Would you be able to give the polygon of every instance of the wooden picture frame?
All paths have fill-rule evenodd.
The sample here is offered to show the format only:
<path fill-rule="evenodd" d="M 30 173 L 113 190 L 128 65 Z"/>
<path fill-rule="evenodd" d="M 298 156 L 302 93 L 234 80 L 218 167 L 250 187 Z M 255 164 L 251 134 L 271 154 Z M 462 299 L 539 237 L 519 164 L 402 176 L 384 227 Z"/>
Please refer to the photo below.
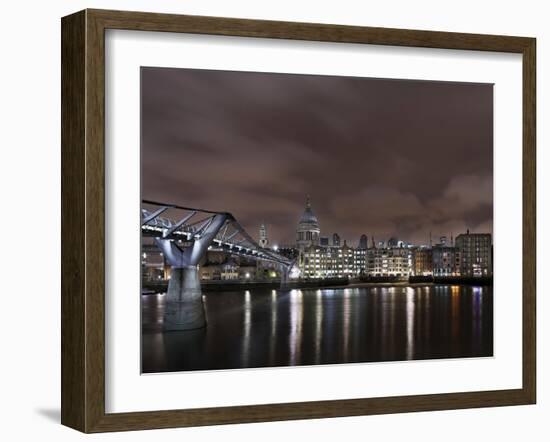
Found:
<path fill-rule="evenodd" d="M 61 416 L 62 424 L 84 432 L 99 432 L 300 419 L 530 404 L 536 401 L 536 271 L 535 64 L 536 42 L 533 38 L 300 23 L 100 10 L 85 10 L 62 18 L 62 407 Z M 323 401 L 111 414 L 105 412 L 105 163 L 105 29 L 117 29 L 317 41 L 518 53 L 523 57 L 523 384 L 519 389 Z"/>

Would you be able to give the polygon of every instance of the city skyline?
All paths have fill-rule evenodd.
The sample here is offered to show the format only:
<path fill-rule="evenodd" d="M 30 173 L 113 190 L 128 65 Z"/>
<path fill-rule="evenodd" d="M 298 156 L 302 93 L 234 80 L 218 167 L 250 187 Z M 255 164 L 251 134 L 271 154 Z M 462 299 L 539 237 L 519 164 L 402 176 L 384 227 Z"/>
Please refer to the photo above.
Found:
<path fill-rule="evenodd" d="M 358 247 L 363 235 L 367 237 L 367 248 L 371 248 L 373 240 L 376 247 L 382 242 L 385 246 L 391 240 L 402 242 L 409 246 L 431 246 L 436 245 L 443 240 L 450 245 L 459 234 L 474 233 L 480 234 L 485 233 L 492 235 L 492 232 L 476 231 L 468 228 L 464 231 L 454 232 L 439 232 L 440 234 L 436 235 L 432 232 L 427 232 L 425 241 L 417 242 L 408 241 L 400 236 L 398 232 L 389 237 L 378 236 L 375 232 L 369 232 L 365 231 L 356 238 L 347 238 L 342 236 L 339 231 L 329 232 L 321 231 L 320 238 L 328 240 L 328 245 L 333 245 L 334 235 L 338 235 L 339 245 L 343 245 L 345 241 L 349 247 Z M 258 243 L 261 247 L 262 230 L 269 243 L 268 247 L 277 249 L 281 247 L 296 247 L 296 237 L 289 242 L 283 242 L 271 236 L 269 223 L 264 221 L 259 224 L 257 230 L 251 235 L 258 238 Z"/>
<path fill-rule="evenodd" d="M 492 234 L 492 107 L 493 93 L 491 84 L 480 84 L 256 73 L 154 68 L 142 68 L 142 198 L 232 212 L 248 231 L 257 235 L 260 223 L 265 223 L 271 240 L 282 244 L 294 242 L 295 227 L 303 210 L 306 195 L 311 195 L 313 209 L 320 222 L 321 236 L 330 236 L 335 232 L 354 244 L 362 234 L 384 241 L 393 236 L 411 243 L 427 244 L 430 230 L 435 243 L 439 237 L 471 230 Z"/>

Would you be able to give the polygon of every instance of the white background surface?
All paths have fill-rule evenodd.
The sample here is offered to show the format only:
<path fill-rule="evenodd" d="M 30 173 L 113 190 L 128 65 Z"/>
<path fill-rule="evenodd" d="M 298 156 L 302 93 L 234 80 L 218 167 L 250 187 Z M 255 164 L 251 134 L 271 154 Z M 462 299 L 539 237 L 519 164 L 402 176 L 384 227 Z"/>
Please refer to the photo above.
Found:
<path fill-rule="evenodd" d="M 521 269 L 522 187 L 522 65 L 520 55 L 444 50 L 402 48 L 329 43 L 284 41 L 121 31 L 109 31 L 106 46 L 106 189 L 106 348 L 106 412 L 120 412 L 307 401 L 521 388 L 521 360 L 521 271 L 511 274 L 509 268 Z M 401 78 L 494 83 L 495 144 L 494 171 L 495 250 L 494 259 L 495 281 L 494 336 L 494 357 L 450 360 L 415 361 L 404 363 L 378 363 L 192 372 L 140 376 L 140 302 L 136 294 L 140 291 L 139 240 L 140 181 L 140 66 L 186 67 L 243 71 L 283 72 L 387 78 Z"/>
<path fill-rule="evenodd" d="M 549 201 L 544 190 L 550 185 L 549 178 L 541 173 L 550 167 L 549 154 L 542 149 L 549 141 L 549 129 L 543 125 L 550 117 L 550 88 L 545 78 L 550 78 L 550 32 L 545 2 L 466 1 L 447 3 L 429 1 L 357 2 L 342 0 L 338 2 L 280 1 L 272 2 L 193 0 L 184 2 L 164 1 L 77 1 L 21 2 L 3 5 L 1 34 L 3 62 L 0 76 L 1 142 L 3 157 L 0 167 L 0 185 L 3 206 L 2 231 L 8 232 L 2 241 L 3 251 L 1 258 L 3 302 L 1 320 L 2 357 L 0 382 L 2 423 L 0 434 L 4 440 L 44 439 L 51 440 L 77 440 L 86 437 L 59 425 L 60 361 L 59 339 L 60 281 L 59 212 L 60 136 L 60 40 L 59 17 L 85 7 L 121 9 L 379 26 L 536 36 L 538 40 L 538 127 L 539 219 L 538 223 L 539 297 L 538 304 L 539 398 L 537 406 L 454 411 L 231 426 L 89 436 L 101 440 L 180 440 L 184 438 L 191 440 L 276 440 L 305 437 L 331 441 L 336 438 L 439 441 L 486 440 L 549 440 L 550 391 L 546 373 L 550 370 L 549 324 L 544 321 L 549 304 L 545 295 L 550 288 L 542 276 L 550 258 L 549 232 L 541 227 L 549 224 Z"/>

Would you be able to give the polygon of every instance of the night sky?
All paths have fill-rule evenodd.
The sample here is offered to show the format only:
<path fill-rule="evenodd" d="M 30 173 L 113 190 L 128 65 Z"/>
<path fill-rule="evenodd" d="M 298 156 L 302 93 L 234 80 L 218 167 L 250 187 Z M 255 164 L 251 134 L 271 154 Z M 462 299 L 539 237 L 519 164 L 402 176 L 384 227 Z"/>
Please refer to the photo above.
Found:
<path fill-rule="evenodd" d="M 336 232 L 351 245 L 356 245 L 361 234 L 374 235 L 377 242 L 393 236 L 412 243 L 427 244 L 430 230 L 435 242 L 441 236 L 470 231 L 492 234 L 493 122 L 493 85 L 485 84 L 374 79 L 362 78 L 155 68 L 142 68 L 142 198 L 232 213 L 256 239 L 260 223 L 266 223 L 271 244 L 294 243 L 296 225 L 304 209 L 306 195 L 310 195 L 313 210 L 319 220 L 322 237 Z"/>

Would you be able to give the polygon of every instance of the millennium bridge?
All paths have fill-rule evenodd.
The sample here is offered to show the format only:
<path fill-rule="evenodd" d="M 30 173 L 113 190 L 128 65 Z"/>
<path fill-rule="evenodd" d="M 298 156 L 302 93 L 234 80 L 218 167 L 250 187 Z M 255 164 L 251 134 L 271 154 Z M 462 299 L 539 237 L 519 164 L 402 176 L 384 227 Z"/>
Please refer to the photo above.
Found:
<path fill-rule="evenodd" d="M 260 246 L 246 231 L 231 213 L 193 208 L 147 200 L 142 200 L 141 235 L 152 239 L 172 269 L 165 301 L 164 330 L 188 330 L 204 327 L 206 323 L 198 267 L 199 263 L 208 250 L 215 250 L 255 260 L 270 262 L 279 266 L 281 271 L 281 286 L 284 287 L 288 282 L 290 272 L 296 261 Z"/>

